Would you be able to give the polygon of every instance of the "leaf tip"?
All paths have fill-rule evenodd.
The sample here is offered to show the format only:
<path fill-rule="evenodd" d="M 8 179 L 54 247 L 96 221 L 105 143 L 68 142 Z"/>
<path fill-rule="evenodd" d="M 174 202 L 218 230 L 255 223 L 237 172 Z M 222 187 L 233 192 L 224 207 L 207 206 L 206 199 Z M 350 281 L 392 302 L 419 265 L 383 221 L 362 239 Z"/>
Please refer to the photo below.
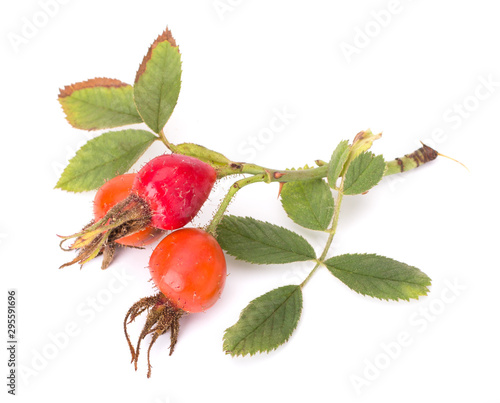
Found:
<path fill-rule="evenodd" d="M 167 42 L 173 47 L 176 48 L 180 55 L 178 47 L 174 38 L 170 30 L 166 27 L 164 31 L 159 35 L 149 48 L 147 53 L 143 59 L 142 63 L 140 65 L 135 78 L 135 84 L 139 79 L 145 72 L 147 63 L 148 63 L 152 56 L 153 51 L 160 43 Z"/>
<path fill-rule="evenodd" d="M 156 44 L 164 41 L 168 41 L 171 45 L 173 47 L 177 47 L 177 45 L 175 39 L 174 39 L 172 34 L 168 27 L 166 27 L 162 34 L 159 35 L 153 44 L 153 46 L 156 46 Z"/>

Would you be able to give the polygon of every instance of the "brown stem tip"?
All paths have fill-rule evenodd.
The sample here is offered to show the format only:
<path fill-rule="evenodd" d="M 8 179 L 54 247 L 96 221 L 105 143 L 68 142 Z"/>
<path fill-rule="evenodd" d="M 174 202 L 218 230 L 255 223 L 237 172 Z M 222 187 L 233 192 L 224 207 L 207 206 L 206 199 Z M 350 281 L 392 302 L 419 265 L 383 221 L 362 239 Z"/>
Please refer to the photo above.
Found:
<path fill-rule="evenodd" d="M 417 164 L 417 166 L 431 161 L 435 159 L 436 159 L 439 154 L 437 151 L 430 147 L 422 143 L 422 147 L 410 154 L 406 155 L 406 157 L 413 159 Z"/>

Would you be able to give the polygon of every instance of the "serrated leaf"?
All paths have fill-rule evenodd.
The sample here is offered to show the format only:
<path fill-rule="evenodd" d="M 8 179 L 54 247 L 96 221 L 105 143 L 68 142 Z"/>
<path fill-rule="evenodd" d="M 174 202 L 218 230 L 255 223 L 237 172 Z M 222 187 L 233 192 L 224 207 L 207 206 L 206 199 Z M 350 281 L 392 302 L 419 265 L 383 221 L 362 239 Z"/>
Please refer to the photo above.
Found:
<path fill-rule="evenodd" d="M 134 99 L 138 110 L 145 123 L 156 133 L 160 132 L 170 117 L 177 102 L 180 90 L 181 82 L 181 62 L 179 50 L 170 32 L 167 28 L 154 42 L 149 49 L 138 70 L 136 75 L 134 89 Z"/>
<path fill-rule="evenodd" d="M 302 226 L 310 229 L 323 231 L 327 230 L 332 219 L 334 208 L 334 201 L 329 186 L 321 179 L 315 180 L 291 182 L 284 184 L 281 194 L 281 202 L 287 214 L 293 221 Z"/>
<path fill-rule="evenodd" d="M 328 182 L 331 187 L 335 189 L 337 180 L 339 177 L 348 158 L 350 151 L 349 142 L 345 140 L 340 142 L 332 154 L 331 158 L 329 163 L 327 176 Z"/>
<path fill-rule="evenodd" d="M 154 134 L 143 130 L 130 130 L 115 131 L 107 132 L 87 142 L 76 154 L 70 161 L 61 176 L 56 186 L 58 188 L 69 191 L 78 192 L 92 190 L 99 187 L 108 180 L 118 175 L 125 173 L 157 138 Z"/>
<path fill-rule="evenodd" d="M 381 155 L 374 157 L 373 153 L 369 152 L 364 152 L 354 159 L 347 169 L 343 190 L 343 193 L 347 195 L 354 195 L 363 193 L 369 190 L 377 184 L 382 179 L 386 166 L 384 159 Z"/>
<path fill-rule="evenodd" d="M 224 217 L 217 229 L 217 239 L 221 247 L 237 259 L 258 264 L 280 264 L 300 261 L 315 260 L 316 256 L 313 248 L 303 237 L 291 231 L 273 224 L 261 221 L 248 217 L 240 217 L 228 215 Z"/>
<path fill-rule="evenodd" d="M 426 274 L 416 268 L 389 258 L 373 254 L 346 254 L 331 258 L 324 262 L 329 271 L 340 280 L 353 290 L 361 294 L 387 300 L 408 300 L 412 298 L 416 299 L 420 296 L 427 295 L 431 280 Z"/>
<path fill-rule="evenodd" d="M 135 106 L 133 95 L 133 89 L 130 85 L 114 79 L 104 78 L 95 78 L 82 82 L 76 83 L 61 89 L 58 99 L 66 115 L 66 118 L 73 127 L 80 129 L 93 130 L 117 127 L 142 122 L 142 119 Z"/>
<path fill-rule="evenodd" d="M 302 311 L 302 294 L 300 286 L 290 285 L 275 289 L 255 299 L 243 310 L 237 323 L 225 331 L 224 337 L 223 348 L 226 353 L 235 356 L 239 355 L 244 356 L 248 354 L 252 355 L 258 352 L 270 352 L 286 342 L 296 327 Z"/>

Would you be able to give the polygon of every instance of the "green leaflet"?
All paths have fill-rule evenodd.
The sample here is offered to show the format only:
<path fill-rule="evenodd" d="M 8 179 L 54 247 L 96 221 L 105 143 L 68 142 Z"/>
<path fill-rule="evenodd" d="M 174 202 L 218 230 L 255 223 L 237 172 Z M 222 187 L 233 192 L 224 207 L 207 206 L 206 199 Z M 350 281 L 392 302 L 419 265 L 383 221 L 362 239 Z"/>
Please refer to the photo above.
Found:
<path fill-rule="evenodd" d="M 346 254 L 331 258 L 324 262 L 330 272 L 350 288 L 355 291 L 361 294 L 387 300 L 408 300 L 412 298 L 416 299 L 428 293 L 428 288 L 431 284 L 430 278 L 424 273 L 416 268 L 389 258 L 373 254 Z"/>
<path fill-rule="evenodd" d="M 97 78 L 73 84 L 61 90 L 58 99 L 66 115 L 68 122 L 74 127 L 79 129 L 92 130 L 111 128 L 142 122 L 142 119 L 136 109 L 133 98 L 133 87 L 118 80 L 106 78 Z"/>
<path fill-rule="evenodd" d="M 192 156 L 213 166 L 226 166 L 232 162 L 222 154 L 212 150 L 200 145 L 192 143 L 182 143 L 175 146 L 175 152 L 185 155 Z"/>
<path fill-rule="evenodd" d="M 340 175 L 348 158 L 350 151 L 349 142 L 345 140 L 340 142 L 332 154 L 329 164 L 327 177 L 330 187 L 336 189 L 336 182 Z"/>
<path fill-rule="evenodd" d="M 363 152 L 351 162 L 347 170 L 343 189 L 343 193 L 347 195 L 354 195 L 363 193 L 369 190 L 377 184 L 383 177 L 386 166 L 384 159 L 381 155 L 375 157 L 372 152 Z"/>
<path fill-rule="evenodd" d="M 281 200 L 283 207 L 290 218 L 296 223 L 302 226 L 310 229 L 323 231 L 327 230 L 333 216 L 334 208 L 334 201 L 329 186 L 321 179 L 316 180 L 302 181 L 286 183 L 283 187 L 281 194 Z"/>
<path fill-rule="evenodd" d="M 168 28 L 155 41 L 151 46 L 147 54 L 143 60 L 136 75 L 134 87 L 134 99 L 138 110 L 145 123 L 156 133 L 160 132 L 170 117 L 177 102 L 180 90 L 181 82 L 181 62 L 179 50 Z"/>
<path fill-rule="evenodd" d="M 287 229 L 265 222 L 260 221 L 249 217 L 239 217 L 229 215 L 225 216 L 217 228 L 217 239 L 221 247 L 237 259 L 258 264 L 279 264 L 300 261 L 315 260 L 316 256 L 313 248 L 303 237 Z"/>
<path fill-rule="evenodd" d="M 99 187 L 108 180 L 118 175 L 125 173 L 157 138 L 154 134 L 143 130 L 130 130 L 115 131 L 107 132 L 87 142 L 76 154 L 70 161 L 61 176 L 56 186 L 58 188 L 69 191 L 78 192 L 92 190 Z"/>
<path fill-rule="evenodd" d="M 268 352 L 275 349 L 287 341 L 297 325 L 302 311 L 302 293 L 299 285 L 287 285 L 273 290 L 253 300 L 241 313 L 237 323 L 225 331 L 224 337 L 223 348 L 226 353 L 235 356 L 239 355 L 244 356 L 248 354 L 252 355 L 258 352 Z"/>

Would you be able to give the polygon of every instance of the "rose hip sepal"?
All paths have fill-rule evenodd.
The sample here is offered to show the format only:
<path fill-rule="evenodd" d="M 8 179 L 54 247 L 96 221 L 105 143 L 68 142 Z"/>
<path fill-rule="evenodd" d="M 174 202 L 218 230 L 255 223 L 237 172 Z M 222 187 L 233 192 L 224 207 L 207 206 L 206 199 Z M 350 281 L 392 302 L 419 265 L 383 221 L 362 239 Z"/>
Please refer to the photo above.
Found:
<path fill-rule="evenodd" d="M 111 261 L 112 254 L 107 254 L 111 244 L 120 239 L 143 230 L 149 226 L 165 230 L 174 230 L 182 227 L 192 220 L 208 197 L 217 177 L 215 169 L 209 165 L 193 157 L 176 154 L 169 154 L 157 157 L 148 162 L 137 174 L 134 180 L 130 195 L 125 199 L 113 206 L 101 219 L 86 226 L 81 232 L 68 236 L 62 236 L 63 240 L 61 244 L 67 240 L 76 238 L 75 242 L 66 250 L 79 250 L 78 256 L 73 260 L 61 266 L 61 268 L 77 263 L 83 264 L 89 261 L 101 253 L 106 254 L 101 269 L 107 268 Z"/>
<path fill-rule="evenodd" d="M 98 221 L 105 216 L 108 211 L 114 206 L 125 199 L 130 195 L 134 181 L 137 175 L 134 173 L 120 175 L 110 180 L 100 187 L 95 196 L 93 206 L 94 218 L 94 222 Z M 116 245 L 139 248 L 143 247 L 150 244 L 156 240 L 163 234 L 162 230 L 148 226 L 144 229 L 123 237 L 119 232 L 115 230 L 115 234 L 109 236 L 106 247 L 103 251 L 103 264 L 106 266 L 112 259 L 115 253 Z"/>
<path fill-rule="evenodd" d="M 147 352 L 148 366 L 148 379 L 151 375 L 150 354 L 151 348 L 159 336 L 165 333 L 170 329 L 171 335 L 170 354 L 172 354 L 177 340 L 179 328 L 179 319 L 184 314 L 204 311 L 217 302 L 223 290 L 227 273 L 224 253 L 214 237 L 201 229 L 187 228 L 173 232 L 163 239 L 154 250 L 150 258 L 149 267 L 153 282 L 160 292 L 157 295 L 141 299 L 130 308 L 124 320 L 124 330 L 136 371 L 141 341 L 149 334 L 153 335 Z M 127 332 L 127 325 L 147 309 L 148 311 L 146 322 L 139 336 L 135 350 Z"/>
<path fill-rule="evenodd" d="M 134 181 L 137 175 L 136 173 L 129 173 L 120 175 L 110 180 L 100 187 L 95 196 L 93 204 L 94 222 L 102 219 L 113 206 L 125 199 L 130 195 Z M 120 245 L 134 247 L 142 247 L 150 244 L 158 238 L 164 232 L 150 226 L 142 230 L 129 235 L 118 238 L 115 242 Z"/>

